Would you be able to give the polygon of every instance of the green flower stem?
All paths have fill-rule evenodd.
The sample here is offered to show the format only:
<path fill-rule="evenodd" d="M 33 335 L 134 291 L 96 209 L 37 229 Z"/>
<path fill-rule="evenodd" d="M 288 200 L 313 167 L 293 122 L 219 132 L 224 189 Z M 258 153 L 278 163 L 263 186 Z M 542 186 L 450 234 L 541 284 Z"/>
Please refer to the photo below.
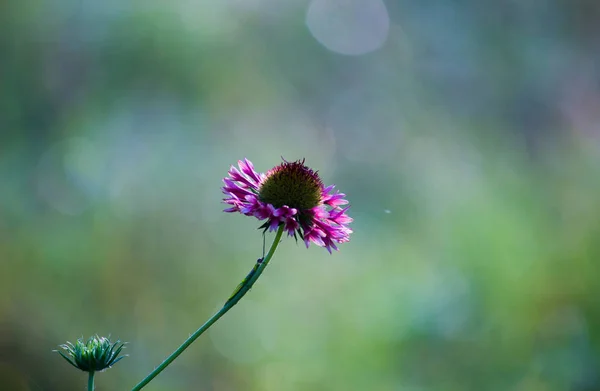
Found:
<path fill-rule="evenodd" d="M 88 391 L 94 391 L 94 380 L 95 372 L 93 371 L 89 371 L 88 382 Z"/>
<path fill-rule="evenodd" d="M 230 297 L 222 308 L 209 319 L 197 330 L 178 348 L 168 357 L 153 371 L 132 389 L 132 391 L 139 391 L 144 387 L 169 365 L 201 335 L 234 306 L 250 289 L 264 270 L 272 257 L 281 239 L 284 229 L 284 225 L 280 224 L 274 240 L 267 254 L 264 259 L 257 268 L 254 273 L 251 272 L 242 282 L 242 284 L 235 294 Z"/>

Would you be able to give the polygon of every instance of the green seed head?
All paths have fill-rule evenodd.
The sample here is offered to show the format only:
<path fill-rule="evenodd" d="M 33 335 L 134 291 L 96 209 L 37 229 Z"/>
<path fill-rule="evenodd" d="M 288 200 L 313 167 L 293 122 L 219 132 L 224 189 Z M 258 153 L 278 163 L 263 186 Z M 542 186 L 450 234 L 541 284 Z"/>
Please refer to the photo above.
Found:
<path fill-rule="evenodd" d="M 320 204 L 323 184 L 316 172 L 304 165 L 304 160 L 299 160 L 294 162 L 285 162 L 269 171 L 265 180 L 259 190 L 259 200 L 265 203 L 271 204 L 276 208 L 286 206 L 300 210 L 304 210 L 312 208 Z"/>
<path fill-rule="evenodd" d="M 84 342 L 83 338 L 77 340 L 75 344 L 68 342 L 60 346 L 66 353 L 56 350 L 62 357 L 75 367 L 86 372 L 93 372 L 106 370 L 126 356 L 119 356 L 125 344 L 118 340 L 113 343 L 107 338 L 94 335 Z"/>

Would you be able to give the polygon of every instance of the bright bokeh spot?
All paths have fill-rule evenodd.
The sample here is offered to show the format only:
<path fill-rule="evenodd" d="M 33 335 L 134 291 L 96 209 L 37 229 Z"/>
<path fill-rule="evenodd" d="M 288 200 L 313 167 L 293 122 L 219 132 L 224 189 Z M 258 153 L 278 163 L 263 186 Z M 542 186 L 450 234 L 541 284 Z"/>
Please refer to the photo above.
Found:
<path fill-rule="evenodd" d="M 387 38 L 390 24 L 388 12 L 382 0 L 350 0 L 346 1 L 336 0 L 312 0 L 307 13 L 306 23 L 311 33 L 316 40 L 331 51 L 346 55 L 362 55 L 378 49 L 384 44 Z"/>

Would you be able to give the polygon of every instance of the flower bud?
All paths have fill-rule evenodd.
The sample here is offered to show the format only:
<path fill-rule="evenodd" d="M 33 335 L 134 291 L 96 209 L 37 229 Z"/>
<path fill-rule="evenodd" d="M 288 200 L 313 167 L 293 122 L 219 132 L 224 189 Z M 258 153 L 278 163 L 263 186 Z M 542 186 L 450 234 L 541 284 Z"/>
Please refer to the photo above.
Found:
<path fill-rule="evenodd" d="M 86 372 L 91 372 L 102 371 L 109 368 L 126 356 L 119 356 L 125 344 L 118 340 L 113 343 L 107 338 L 96 335 L 89 338 L 85 343 L 82 337 L 74 343 L 68 342 L 59 346 L 66 354 L 59 350 L 54 350 L 57 352 L 74 367 Z"/>

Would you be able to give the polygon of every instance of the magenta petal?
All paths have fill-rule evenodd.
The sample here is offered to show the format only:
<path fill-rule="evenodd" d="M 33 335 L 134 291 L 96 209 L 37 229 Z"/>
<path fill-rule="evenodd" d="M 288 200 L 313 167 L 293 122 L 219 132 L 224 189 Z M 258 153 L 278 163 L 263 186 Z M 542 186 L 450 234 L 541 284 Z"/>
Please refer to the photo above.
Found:
<path fill-rule="evenodd" d="M 288 218 L 297 214 L 297 209 L 289 207 L 285 205 L 279 208 L 278 208 L 274 211 L 273 215 L 277 217 Z"/>
<path fill-rule="evenodd" d="M 280 223 L 278 220 L 272 220 L 270 221 L 269 230 L 272 231 L 276 231 Z"/>
<path fill-rule="evenodd" d="M 322 239 L 318 236 L 311 236 L 310 239 L 313 242 L 317 245 L 324 248 L 325 244 Z"/>
<path fill-rule="evenodd" d="M 330 185 L 328 186 L 324 188 L 323 187 L 322 193 L 325 194 L 330 193 L 335 187 L 335 185 Z"/>
<path fill-rule="evenodd" d="M 272 217 L 274 212 L 274 208 L 273 206 L 269 204 L 265 205 L 261 203 L 257 200 L 258 203 L 260 203 L 260 206 L 258 206 L 255 212 L 254 216 L 258 218 L 259 220 L 263 220 Z"/>
<path fill-rule="evenodd" d="M 244 158 L 244 165 L 240 167 L 244 173 L 254 180 L 254 182 L 258 184 L 259 183 L 261 179 L 259 174 L 255 171 L 252 163 L 248 159 Z"/>
<path fill-rule="evenodd" d="M 286 220 L 285 224 L 285 228 L 289 235 L 292 236 L 294 235 L 295 231 L 299 228 L 299 224 L 298 223 L 295 219 L 291 218 L 290 218 Z"/>

